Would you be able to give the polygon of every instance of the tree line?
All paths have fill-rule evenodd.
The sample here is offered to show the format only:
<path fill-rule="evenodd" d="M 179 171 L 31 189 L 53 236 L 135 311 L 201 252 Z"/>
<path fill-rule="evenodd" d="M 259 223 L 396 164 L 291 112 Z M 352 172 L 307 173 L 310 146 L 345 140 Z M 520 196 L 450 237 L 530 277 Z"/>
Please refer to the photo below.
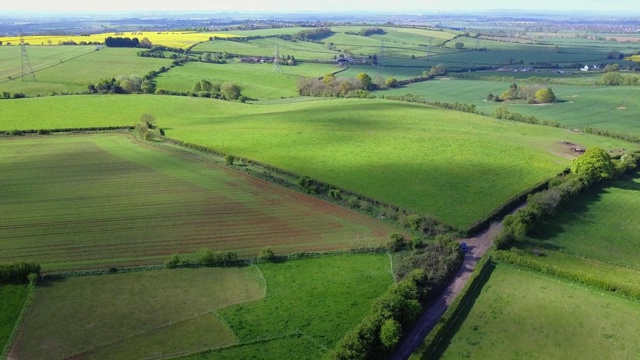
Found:
<path fill-rule="evenodd" d="M 26 262 L 23 261 L 5 265 L 0 265 L 0 285 L 5 284 L 18 284 L 30 282 L 33 283 L 40 274 L 41 268 L 39 264 L 32 262 Z"/>
<path fill-rule="evenodd" d="M 539 104 L 552 103 L 557 100 L 553 91 L 550 87 L 546 87 L 539 85 L 525 86 L 519 87 L 516 83 L 512 83 L 509 89 L 504 91 L 498 96 L 496 96 L 491 93 L 488 94 L 486 100 L 489 101 L 498 101 L 523 100 L 530 104 Z"/>
<path fill-rule="evenodd" d="M 132 38 L 126 37 L 107 37 L 104 42 L 106 47 L 119 47 L 132 48 L 136 47 L 151 48 L 152 44 L 148 38 L 144 38 L 141 42 L 137 37 Z"/>
<path fill-rule="evenodd" d="M 389 288 L 374 304 L 370 314 L 344 336 L 333 351 L 328 355 L 329 359 L 337 360 L 358 359 L 383 359 L 388 357 L 393 351 L 404 334 L 420 316 L 425 306 L 433 301 L 447 285 L 462 263 L 463 256 L 458 243 L 449 237 L 438 237 L 435 244 L 404 253 L 400 258 L 400 267 L 403 273 L 399 274 L 400 281 Z"/>
<path fill-rule="evenodd" d="M 348 32 L 350 31 L 345 32 L 345 34 L 354 35 L 364 36 L 379 35 L 385 35 L 386 31 L 382 28 L 376 27 L 372 28 L 364 28 L 357 32 Z"/>
<path fill-rule="evenodd" d="M 607 152 L 597 147 L 593 147 L 586 150 L 584 154 L 573 160 L 569 174 L 557 178 L 551 182 L 548 189 L 528 196 L 526 207 L 505 218 L 502 230 L 495 240 L 496 249 L 507 249 L 516 244 L 525 241 L 527 236 L 532 233 L 536 224 L 543 220 L 554 216 L 561 206 L 573 200 L 577 195 L 602 182 L 616 179 L 628 173 L 636 170 L 638 160 L 633 154 L 625 154 L 618 160 L 613 160 Z"/>

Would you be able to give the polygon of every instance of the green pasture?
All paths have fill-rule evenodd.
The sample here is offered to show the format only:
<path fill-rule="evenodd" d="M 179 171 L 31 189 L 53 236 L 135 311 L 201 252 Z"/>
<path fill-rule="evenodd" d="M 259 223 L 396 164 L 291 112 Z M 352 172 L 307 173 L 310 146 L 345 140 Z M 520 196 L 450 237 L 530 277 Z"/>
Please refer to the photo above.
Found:
<path fill-rule="evenodd" d="M 452 39 L 455 35 L 453 32 L 414 28 L 394 28 L 382 27 L 387 33 L 383 35 L 372 35 L 371 38 L 382 40 L 386 42 L 392 42 L 405 44 L 413 44 L 425 46 L 430 44 L 434 46 L 438 45 L 447 40 Z"/>
<path fill-rule="evenodd" d="M 16 285 L 6 284 L 0 286 L 0 353 L 4 349 L 11 333 L 22 310 L 30 289 L 28 285 Z"/>
<path fill-rule="evenodd" d="M 326 350 L 334 347 L 338 340 L 370 311 L 370 303 L 384 292 L 393 283 L 389 258 L 385 253 L 378 255 L 344 255 L 284 262 L 273 264 L 260 264 L 259 268 L 264 276 L 267 288 L 265 298 L 256 302 L 240 304 L 223 309 L 219 312 L 242 343 L 288 336 L 292 334 L 299 333 L 312 340 L 308 345 L 312 348 L 319 347 Z"/>
<path fill-rule="evenodd" d="M 297 60 L 332 60 L 340 53 L 326 47 L 325 45 L 306 41 L 289 41 L 276 38 L 268 38 L 264 39 L 259 39 L 243 42 L 224 40 L 215 40 L 201 43 L 192 48 L 193 51 L 199 52 L 226 53 L 244 56 L 257 56 L 274 58 L 275 48 L 277 44 L 281 56 L 293 56 Z"/>
<path fill-rule="evenodd" d="M 522 249 L 517 250 L 512 254 L 523 258 L 527 261 L 541 267 L 547 267 L 554 270 L 559 270 L 580 276 L 584 279 L 592 279 L 628 289 L 640 290 L 640 273 L 634 265 L 618 265 L 570 253 L 558 248 L 552 244 L 545 244 L 538 241 L 531 241 L 521 246 Z M 543 256 L 536 255 L 536 251 L 543 254 Z"/>
<path fill-rule="evenodd" d="M 237 338 L 224 322 L 214 314 L 220 309 L 239 303 L 257 300 L 263 297 L 264 285 L 257 268 L 247 267 L 243 268 L 210 268 L 165 270 L 94 276 L 74 277 L 48 280 L 39 285 L 12 347 L 12 351 L 19 359 L 34 359 L 65 358 L 75 356 L 85 359 L 113 359 L 121 356 L 141 358 L 236 344 Z"/>
<path fill-rule="evenodd" d="M 27 51 L 32 68 L 37 72 L 46 68 L 58 65 L 62 62 L 68 61 L 91 53 L 95 51 L 96 46 L 28 46 Z M 2 83 L 9 81 L 9 77 L 13 78 L 17 78 L 21 76 L 22 71 L 21 50 L 20 46 L 0 46 L 0 88 L 3 88 Z"/>
<path fill-rule="evenodd" d="M 559 141 L 569 141 L 591 146 L 597 144 L 606 148 L 633 146 L 618 141 L 572 133 L 564 130 L 499 121 L 484 117 L 423 106 L 397 102 L 358 100 L 328 100 L 291 104 L 285 110 L 275 105 L 253 107 L 262 114 L 213 116 L 203 120 L 170 122 L 167 136 L 203 145 L 270 164 L 302 174 L 422 213 L 428 213 L 454 226 L 465 228 L 501 205 L 512 196 L 554 175 L 570 163 L 565 157 L 556 155 Z"/>
<path fill-rule="evenodd" d="M 180 253 L 193 256 L 205 249 L 237 251 L 242 255 L 254 256 L 263 246 L 271 246 L 277 253 L 378 245 L 387 241 L 394 228 L 370 218 L 282 188 L 166 148 L 159 148 L 136 142 L 133 138 L 113 134 L 106 135 L 33 137 L 24 139 L 6 139 L 0 141 L 0 186 L 5 193 L 0 209 L 0 261 L 32 260 L 41 263 L 46 271 L 132 264 L 163 263 L 171 254 Z"/>
<path fill-rule="evenodd" d="M 45 53 L 51 52 L 48 62 L 48 67 L 36 71 L 36 81 L 27 78 L 23 81 L 16 79 L 0 83 L 0 91 L 7 91 L 12 93 L 21 92 L 29 96 L 42 95 L 49 95 L 53 92 L 81 92 L 87 90 L 88 84 L 94 84 L 105 78 L 109 79 L 116 78 L 120 75 L 137 75 L 141 77 L 149 72 L 171 64 L 171 59 L 165 59 L 138 57 L 136 54 L 140 49 L 118 48 L 104 48 L 95 52 L 95 46 L 88 47 L 80 46 L 68 46 L 80 50 L 85 49 L 85 53 L 72 57 L 58 49 L 69 48 L 66 46 L 39 46 L 36 51 Z M 87 53 L 88 49 L 94 49 Z M 20 58 L 17 59 L 19 65 Z"/>
<path fill-rule="evenodd" d="M 498 264 L 487 282 L 473 300 L 471 309 L 463 312 L 462 323 L 455 327 L 455 332 L 441 358 L 446 359 L 492 359 L 496 358 L 517 359 L 568 359 L 601 358 L 631 359 L 640 357 L 640 346 L 636 340 L 640 335 L 640 303 L 628 300 L 606 293 L 539 274 L 522 271 L 507 265 Z"/>
<path fill-rule="evenodd" d="M 263 29 L 249 30 L 245 30 L 233 29 L 229 30 L 229 34 L 233 35 L 246 36 L 264 36 L 264 37 L 280 35 L 293 35 L 301 31 L 310 29 L 306 27 L 284 27 L 282 28 Z"/>
<path fill-rule="evenodd" d="M 481 71 L 468 74 L 478 80 L 493 81 L 523 82 L 523 84 L 536 83 L 535 78 L 542 79 L 549 79 L 548 86 L 563 85 L 595 85 L 602 77 L 602 72 L 585 72 L 578 70 L 565 71 L 561 72 L 551 69 L 535 69 L 531 71 Z M 460 76 L 468 75 L 463 73 Z"/>
<path fill-rule="evenodd" d="M 341 70 L 336 65 L 304 64 L 293 66 L 281 66 L 283 73 L 274 72 L 274 67 L 273 63 L 259 64 L 246 64 L 242 63 L 224 64 L 213 64 L 190 62 L 161 75 L 156 79 L 157 87 L 174 91 L 187 92 L 192 90 L 194 82 L 205 79 L 215 83 L 233 82 L 242 88 L 242 94 L 251 99 L 273 99 L 285 97 L 294 97 L 298 96 L 297 82 L 300 77 L 321 77 L 325 74 Z"/>
<path fill-rule="evenodd" d="M 262 162 L 305 175 L 419 212 L 430 214 L 452 225 L 464 228 L 496 209 L 512 196 L 554 175 L 570 164 L 568 158 L 556 155 L 559 141 L 569 141 L 588 146 L 598 145 L 605 148 L 631 148 L 631 144 L 611 139 L 569 132 L 565 130 L 496 120 L 491 118 L 415 104 L 379 100 L 339 99 L 268 105 L 252 105 L 198 98 L 130 95 L 126 96 L 73 96 L 33 99 L 5 100 L 0 118 L 0 129 L 78 127 L 135 124 L 140 113 L 152 113 L 168 136 Z"/>
<path fill-rule="evenodd" d="M 41 359 L 56 357 L 73 357 L 87 359 L 141 358 L 174 356 L 222 348 L 208 356 L 226 358 L 260 353 L 265 357 L 274 345 L 285 346 L 292 357 L 303 358 L 324 353 L 368 312 L 372 301 L 382 294 L 392 282 L 389 258 L 382 255 L 340 255 L 239 268 L 208 268 L 164 270 L 54 279 L 40 283 L 11 350 L 18 358 Z"/>
<path fill-rule="evenodd" d="M 386 85 L 385 80 L 390 77 L 393 77 L 399 80 L 413 78 L 421 76 L 424 71 L 429 71 L 431 67 L 387 67 L 389 66 L 378 67 L 371 65 L 352 65 L 349 69 L 336 75 L 337 78 L 355 78 L 360 73 L 364 72 L 371 76 L 374 82 L 380 81 Z"/>
<path fill-rule="evenodd" d="M 612 264 L 629 267 L 640 270 L 640 255 L 637 250 L 640 245 L 640 223 L 636 220 L 640 218 L 640 176 L 633 179 L 619 180 L 602 189 L 593 190 L 568 204 L 562 211 L 551 219 L 541 224 L 534 239 L 544 246 L 559 249 L 564 252 L 601 261 Z"/>
<path fill-rule="evenodd" d="M 304 335 L 291 335 L 290 337 L 278 338 L 272 340 L 260 341 L 232 347 L 218 349 L 179 358 L 181 360 L 214 360 L 243 359 L 263 360 L 295 358 L 297 360 L 314 360 L 321 359 L 325 352 L 320 346 Z"/>
<path fill-rule="evenodd" d="M 506 105 L 510 111 L 516 112 L 526 115 L 532 115 L 542 120 L 556 120 L 570 128 L 583 129 L 588 126 L 636 135 L 640 135 L 640 123 L 636 120 L 640 114 L 640 87 L 634 86 L 607 86 L 543 85 L 551 87 L 558 99 L 558 103 L 543 105 L 533 105 L 522 103 L 504 102 L 500 103 L 484 101 L 488 94 L 499 95 L 510 87 L 510 82 L 495 81 L 463 80 L 452 78 L 442 78 L 437 80 L 412 84 L 405 87 L 377 92 L 376 95 L 400 95 L 411 94 L 420 96 L 429 101 L 453 102 L 457 101 L 462 103 L 475 104 L 480 111 L 490 114 L 499 106 Z M 535 86 L 535 84 L 524 82 L 517 82 L 519 86 Z"/>

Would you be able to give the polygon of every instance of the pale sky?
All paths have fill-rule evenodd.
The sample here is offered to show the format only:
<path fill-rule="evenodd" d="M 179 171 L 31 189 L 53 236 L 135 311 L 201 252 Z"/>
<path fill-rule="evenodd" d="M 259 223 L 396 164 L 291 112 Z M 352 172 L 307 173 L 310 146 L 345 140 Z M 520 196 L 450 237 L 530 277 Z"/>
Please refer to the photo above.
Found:
<path fill-rule="evenodd" d="M 491 9 L 569 11 L 600 11 L 615 12 L 626 16 L 630 11 L 637 13 L 639 8 L 637 0 L 529 0 L 522 1 L 512 0 L 388 0 L 384 1 L 376 0 L 269 0 L 265 1 L 259 0 L 175 0 L 171 1 L 161 0 L 124 0 L 90 1 L 66 0 L 26 1 L 17 1 L 5 0 L 0 6 L 0 11 L 26 10 L 31 11 L 130 11 L 153 11 L 172 10 L 177 11 L 200 10 L 219 11 L 223 10 L 288 12 L 303 11 L 339 12 L 364 10 L 380 12 L 402 12 L 412 14 L 423 12 L 451 10 L 486 10 Z"/>

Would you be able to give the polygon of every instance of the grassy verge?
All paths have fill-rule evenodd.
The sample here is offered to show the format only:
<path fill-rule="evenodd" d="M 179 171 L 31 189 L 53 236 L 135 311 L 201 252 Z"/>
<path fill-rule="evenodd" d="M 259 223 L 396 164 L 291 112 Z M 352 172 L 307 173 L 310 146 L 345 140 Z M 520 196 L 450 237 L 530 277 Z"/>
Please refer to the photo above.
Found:
<path fill-rule="evenodd" d="M 9 285 L 0 285 L 0 357 L 6 356 L 11 342 L 13 340 L 14 330 L 23 312 L 23 308 L 26 306 L 25 302 L 26 302 L 32 289 L 30 285 Z"/>
<path fill-rule="evenodd" d="M 442 316 L 438 322 L 429 333 L 422 344 L 410 357 L 411 360 L 426 359 L 431 359 L 440 354 L 444 349 L 443 345 L 446 343 L 459 326 L 462 320 L 469 312 L 482 288 L 489 278 L 495 266 L 488 254 L 477 263 L 476 267 L 469 278 L 467 283 Z"/>

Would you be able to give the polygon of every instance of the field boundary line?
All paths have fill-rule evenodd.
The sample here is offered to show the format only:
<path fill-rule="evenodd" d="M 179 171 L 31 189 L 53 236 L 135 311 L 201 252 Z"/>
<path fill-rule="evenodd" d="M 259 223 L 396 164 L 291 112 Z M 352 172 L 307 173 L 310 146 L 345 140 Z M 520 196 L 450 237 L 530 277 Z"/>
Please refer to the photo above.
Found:
<path fill-rule="evenodd" d="M 392 256 L 390 252 L 386 252 L 387 256 L 388 255 L 390 262 L 390 270 L 393 280 L 394 283 L 396 283 L 398 282 L 396 276 L 394 272 L 393 265 L 393 260 Z"/>
<path fill-rule="evenodd" d="M 73 354 L 64 358 L 73 358 L 85 354 L 89 354 L 97 350 L 107 348 L 119 343 L 126 341 L 133 338 L 149 334 L 166 328 L 189 321 L 208 314 L 212 314 L 211 310 L 197 315 L 174 322 L 169 319 L 169 323 L 164 324 L 156 327 L 147 331 L 141 332 L 100 345 L 92 349 Z"/>
<path fill-rule="evenodd" d="M 199 318 L 208 314 L 212 314 L 222 321 L 225 326 L 229 329 L 238 342 L 237 344 L 221 344 L 221 347 L 227 347 L 240 344 L 239 339 L 226 320 L 222 316 L 218 314 L 218 310 L 223 309 L 219 308 L 215 310 L 204 311 L 199 314 L 173 322 L 170 319 L 169 322 L 154 328 L 148 331 L 140 332 L 136 334 L 107 343 L 96 347 L 90 350 L 85 351 L 69 356 L 70 357 L 75 357 L 84 354 L 89 354 L 99 349 L 106 348 L 133 338 L 149 334 L 161 330 Z M 230 306 L 236 305 L 248 302 L 256 301 L 261 299 L 251 299 L 249 300 L 229 305 Z M 171 355 L 160 355 L 157 359 L 170 356 Z M 156 357 L 145 358 L 148 359 L 156 359 Z M 218 347 L 214 348 L 204 348 L 207 349 L 217 349 Z M 290 334 L 284 336 L 290 336 Z M 189 352 L 190 354 L 195 352 Z"/>
<path fill-rule="evenodd" d="M 187 351 L 169 354 L 165 354 L 152 357 L 142 358 L 142 360 L 157 360 L 172 359 L 178 356 L 187 356 L 206 353 L 211 351 L 229 349 L 259 343 L 264 343 L 269 342 L 275 340 L 287 338 L 297 336 L 304 336 L 296 332 L 286 334 L 282 335 L 278 335 L 271 337 L 258 339 L 240 343 L 232 344 L 223 344 L 219 346 L 215 347 L 202 348 L 198 350 L 190 351 L 192 350 Z"/>
<path fill-rule="evenodd" d="M 324 344 L 318 340 L 313 337 L 302 331 L 298 328 L 297 327 L 294 333 L 300 334 L 301 335 L 320 347 L 324 350 L 328 352 L 330 349 Z"/>
<path fill-rule="evenodd" d="M 27 311 L 31 304 L 35 295 L 35 285 L 29 285 L 29 293 L 28 293 L 21 310 L 11 331 L 4 347 L 0 353 L 0 358 L 5 359 L 10 359 L 9 355 L 11 351 L 13 343 L 18 333 L 18 331 L 23 321 Z"/>
<path fill-rule="evenodd" d="M 236 343 L 240 343 L 240 339 L 238 337 L 235 333 L 230 325 L 223 316 L 218 313 L 218 310 L 213 310 L 215 311 L 211 312 L 213 314 L 224 324 L 233 335 L 236 341 Z"/>
<path fill-rule="evenodd" d="M 251 265 L 257 269 L 260 276 L 264 284 L 263 291 L 263 299 L 266 298 L 267 292 L 267 284 L 266 279 L 263 274 L 261 270 L 258 266 L 253 263 Z"/>

